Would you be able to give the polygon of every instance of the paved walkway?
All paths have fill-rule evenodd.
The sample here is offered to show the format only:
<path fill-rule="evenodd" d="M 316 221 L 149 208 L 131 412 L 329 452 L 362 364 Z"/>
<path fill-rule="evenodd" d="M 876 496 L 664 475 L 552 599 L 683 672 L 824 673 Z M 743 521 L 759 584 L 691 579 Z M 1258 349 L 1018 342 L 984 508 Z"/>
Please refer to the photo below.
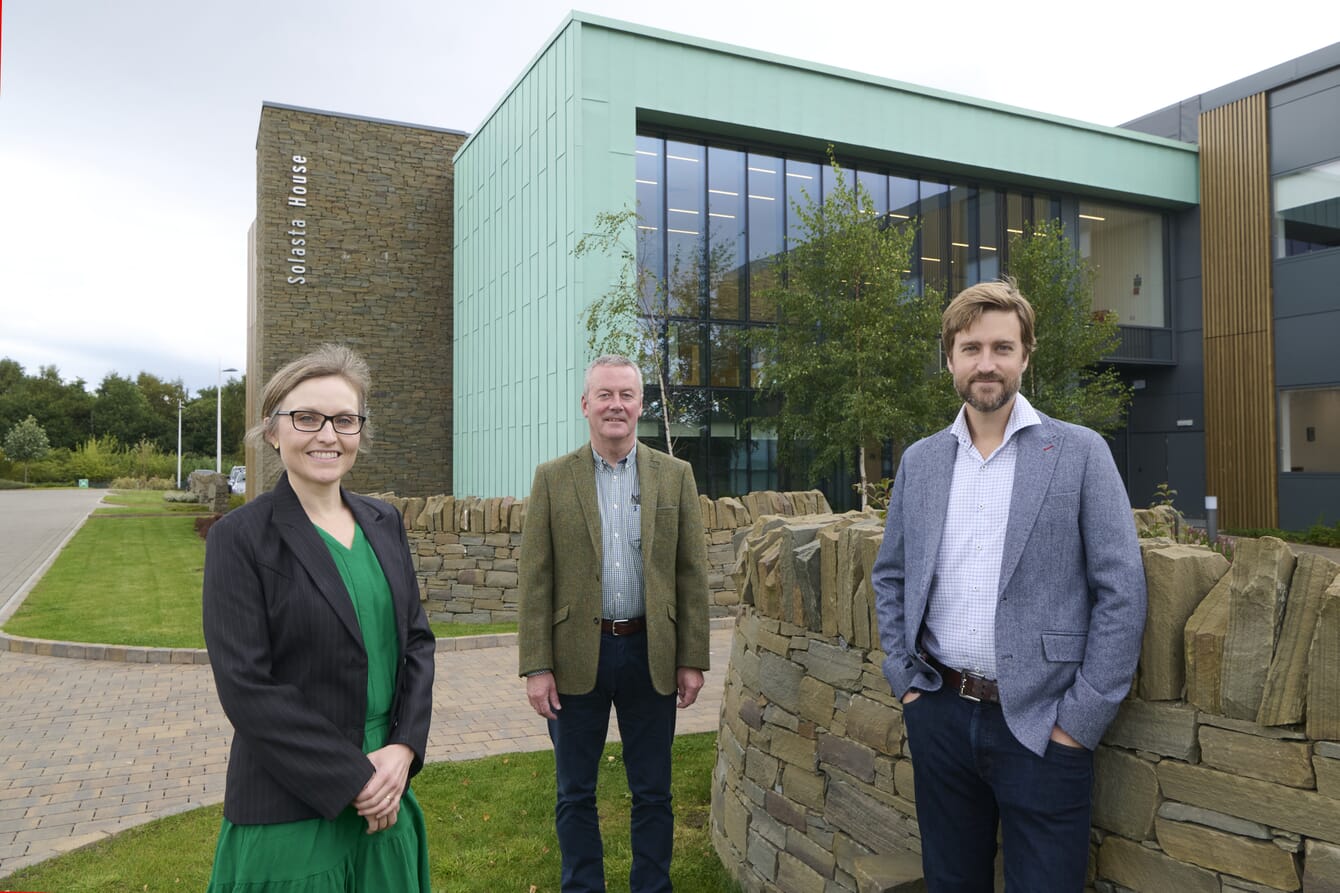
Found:
<path fill-rule="evenodd" d="M 0 651 L 0 833 L 0 876 L 151 820 L 222 800 L 230 729 L 215 696 L 209 666 L 81 660 Z M 426 756 L 430 762 L 471 759 L 500 753 L 549 749 L 544 721 L 530 710 L 516 672 L 517 654 L 514 644 L 472 650 L 438 651 L 433 725 Z M 680 733 L 713 731 L 717 728 L 732 635 L 731 627 L 719 626 L 712 631 L 712 666 L 697 704 L 680 714 Z"/>

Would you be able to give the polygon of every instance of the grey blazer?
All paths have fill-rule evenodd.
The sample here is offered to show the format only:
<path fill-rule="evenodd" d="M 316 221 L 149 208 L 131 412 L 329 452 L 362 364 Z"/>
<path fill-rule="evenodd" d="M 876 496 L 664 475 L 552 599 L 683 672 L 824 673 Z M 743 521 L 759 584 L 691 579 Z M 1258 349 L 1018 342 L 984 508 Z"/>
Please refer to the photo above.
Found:
<path fill-rule="evenodd" d="M 1140 650 L 1146 606 L 1145 576 L 1129 501 L 1107 445 L 1095 431 L 1042 416 L 1042 423 L 1017 432 L 1019 444 L 994 623 L 998 681 L 1004 718 L 1016 739 L 1041 756 L 1055 724 L 1089 749 L 1095 748 L 1129 689 Z M 910 688 L 934 692 L 942 684 L 939 676 L 917 653 L 947 511 L 958 440 L 946 429 L 909 447 L 902 459 L 891 494 L 885 535 L 872 573 L 886 677 L 894 694 L 900 697 Z"/>
<path fill-rule="evenodd" d="M 367 658 L 355 609 L 329 552 L 284 475 L 280 476 L 274 490 L 225 515 L 211 528 L 207 540 L 203 593 L 203 627 L 219 699 L 234 729 L 224 797 L 224 815 L 235 824 L 269 824 L 316 817 L 333 818 L 349 805 L 376 768 L 362 752 L 367 698 Z M 431 715 L 435 641 L 419 600 L 418 585 L 400 513 L 386 503 L 342 490 L 341 494 L 379 560 L 392 592 L 400 654 L 387 744 L 406 744 L 414 753 L 411 777 L 422 767 Z"/>

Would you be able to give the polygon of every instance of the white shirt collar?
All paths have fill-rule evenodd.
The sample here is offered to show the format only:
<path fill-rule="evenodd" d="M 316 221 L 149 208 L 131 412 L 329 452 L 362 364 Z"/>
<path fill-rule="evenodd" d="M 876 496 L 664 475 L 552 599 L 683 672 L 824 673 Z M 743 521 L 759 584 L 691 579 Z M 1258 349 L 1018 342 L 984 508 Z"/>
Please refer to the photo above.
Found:
<path fill-rule="evenodd" d="M 636 463 L 636 459 L 637 441 L 635 439 L 633 445 L 628 454 L 615 465 L 608 463 L 596 450 L 593 443 L 591 443 L 591 450 L 594 460 L 597 469 L 606 468 L 614 469 L 617 464 L 624 464 L 628 467 L 635 467 Z"/>
<path fill-rule="evenodd" d="M 1010 415 L 1001 444 L 1003 446 L 1008 443 L 1013 435 L 1024 428 L 1041 424 L 1041 418 L 1022 393 L 1016 393 Z M 961 445 L 968 446 L 973 442 L 966 419 L 966 403 L 960 409 L 950 429 Z"/>

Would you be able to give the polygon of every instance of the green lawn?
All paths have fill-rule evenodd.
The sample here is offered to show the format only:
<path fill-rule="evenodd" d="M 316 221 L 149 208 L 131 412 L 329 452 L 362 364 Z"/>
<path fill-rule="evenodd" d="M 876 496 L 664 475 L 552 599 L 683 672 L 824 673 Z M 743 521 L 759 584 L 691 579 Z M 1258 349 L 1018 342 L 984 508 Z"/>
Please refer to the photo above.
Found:
<path fill-rule="evenodd" d="M 553 893 L 558 890 L 559 857 L 553 825 L 554 781 L 552 752 L 507 755 L 466 762 L 432 764 L 413 782 L 425 814 L 434 893 Z M 22 870 L 4 879 L 5 888 L 83 893 L 202 890 L 207 883 L 221 811 L 218 805 L 163 819 L 123 833 L 94 846 Z M 678 893 L 730 893 L 739 889 L 730 879 L 711 846 L 709 829 L 710 783 L 715 753 L 715 735 L 709 733 L 676 738 L 673 751 L 676 836 L 672 877 Z M 620 745 L 609 745 L 601 769 L 599 800 L 609 891 L 627 891 L 630 859 L 628 828 L 630 802 L 624 779 Z"/>
<path fill-rule="evenodd" d="M 12 619 L 4 625 L 4 631 L 13 635 L 66 641 L 156 647 L 204 647 L 200 605 L 205 544 L 194 532 L 194 518 L 203 505 L 165 503 L 157 491 L 117 491 L 106 498 L 114 507 L 99 508 L 72 539 Z M 433 622 L 432 627 L 438 637 L 459 637 L 516 632 L 516 623 L 468 624 Z"/>
<path fill-rule="evenodd" d="M 141 490 L 116 490 L 104 497 L 105 506 L 95 509 L 94 515 L 137 514 L 204 514 L 208 512 L 208 507 L 200 503 L 172 503 L 165 501 L 163 491 Z"/>
<path fill-rule="evenodd" d="M 159 517 L 128 518 L 92 516 L 74 536 L 13 617 L 3 627 L 11 635 L 81 642 L 158 647 L 203 647 L 200 601 L 205 545 L 194 530 L 194 518 L 167 514 Z"/>
<path fill-rule="evenodd" d="M 517 632 L 517 622 L 509 622 L 478 624 L 454 623 L 434 622 L 430 624 L 435 635 L 440 638 L 448 638 L 513 633 Z"/>

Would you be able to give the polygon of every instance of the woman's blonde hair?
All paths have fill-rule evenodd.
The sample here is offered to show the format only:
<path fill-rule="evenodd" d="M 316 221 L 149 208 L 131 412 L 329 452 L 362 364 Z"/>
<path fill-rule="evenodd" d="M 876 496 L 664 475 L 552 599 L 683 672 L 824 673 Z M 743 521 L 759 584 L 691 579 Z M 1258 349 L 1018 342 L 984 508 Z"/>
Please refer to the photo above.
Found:
<path fill-rule="evenodd" d="M 292 391 L 306 380 L 337 375 L 347 381 L 356 393 L 360 415 L 369 416 L 367 396 L 371 388 L 370 368 L 362 356 L 347 346 L 333 343 L 326 343 L 287 364 L 272 376 L 263 391 L 261 403 L 261 420 L 248 431 L 246 437 L 248 444 L 257 449 L 268 446 L 278 420 L 274 414 Z M 370 416 L 362 429 L 358 452 L 365 452 L 371 447 L 372 429 Z"/>

